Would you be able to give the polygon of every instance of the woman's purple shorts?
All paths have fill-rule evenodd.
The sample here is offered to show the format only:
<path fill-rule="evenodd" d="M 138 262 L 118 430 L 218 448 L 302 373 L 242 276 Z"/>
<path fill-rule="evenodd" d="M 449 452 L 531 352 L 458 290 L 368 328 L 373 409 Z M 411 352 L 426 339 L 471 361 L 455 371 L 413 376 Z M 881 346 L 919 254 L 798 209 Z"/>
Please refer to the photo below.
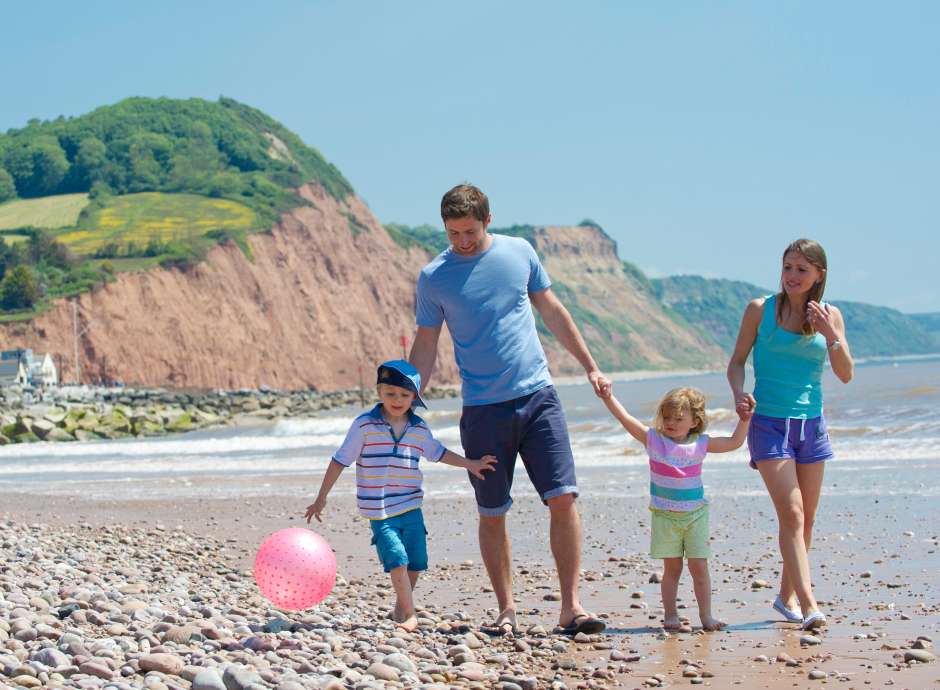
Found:
<path fill-rule="evenodd" d="M 755 414 L 752 418 L 747 439 L 751 462 L 751 466 L 756 468 L 756 462 L 771 459 L 792 459 L 801 464 L 810 464 L 832 459 L 833 453 L 824 416 L 809 419 L 795 418 L 778 418 Z"/>

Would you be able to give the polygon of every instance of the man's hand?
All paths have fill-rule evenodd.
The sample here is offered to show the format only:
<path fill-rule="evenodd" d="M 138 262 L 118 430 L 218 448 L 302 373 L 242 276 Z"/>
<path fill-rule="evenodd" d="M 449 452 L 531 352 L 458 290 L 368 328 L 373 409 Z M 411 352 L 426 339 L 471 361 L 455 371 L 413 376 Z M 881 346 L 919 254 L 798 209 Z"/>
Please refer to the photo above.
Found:
<path fill-rule="evenodd" d="M 306 522 L 309 524 L 314 516 L 318 522 L 322 522 L 321 515 L 326 506 L 326 499 L 318 497 L 315 501 L 307 507 L 305 514 Z"/>
<path fill-rule="evenodd" d="M 603 373 L 598 370 L 592 370 L 587 375 L 596 395 L 601 398 L 609 398 L 612 392 L 611 382 Z"/>
<path fill-rule="evenodd" d="M 468 460 L 466 468 L 473 476 L 481 480 L 486 480 L 482 472 L 489 471 L 493 471 L 494 469 L 493 465 L 497 463 L 498 461 L 496 457 L 492 455 L 486 455 L 478 460 Z"/>

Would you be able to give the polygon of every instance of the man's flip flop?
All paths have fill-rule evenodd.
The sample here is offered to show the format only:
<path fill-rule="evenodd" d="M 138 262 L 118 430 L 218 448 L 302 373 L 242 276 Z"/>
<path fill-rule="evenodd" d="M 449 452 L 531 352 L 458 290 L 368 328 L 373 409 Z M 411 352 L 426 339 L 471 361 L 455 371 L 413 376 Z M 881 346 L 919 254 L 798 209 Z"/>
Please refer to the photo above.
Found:
<path fill-rule="evenodd" d="M 556 629 L 559 633 L 573 636 L 579 633 L 590 634 L 594 634 L 602 632 L 606 626 L 604 622 L 597 618 L 588 614 L 577 614 L 567 626 L 561 626 Z"/>

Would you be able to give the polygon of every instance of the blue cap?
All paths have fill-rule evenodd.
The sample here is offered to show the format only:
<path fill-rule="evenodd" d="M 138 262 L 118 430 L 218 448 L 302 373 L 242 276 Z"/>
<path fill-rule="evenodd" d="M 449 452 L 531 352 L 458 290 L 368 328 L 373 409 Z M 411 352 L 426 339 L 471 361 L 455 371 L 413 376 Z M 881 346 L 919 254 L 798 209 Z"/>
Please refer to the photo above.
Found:
<path fill-rule="evenodd" d="M 412 391 L 416 396 L 413 406 L 428 408 L 420 394 L 421 377 L 417 369 L 405 360 L 390 360 L 379 365 L 377 372 L 377 384 L 385 384 L 397 386 Z"/>

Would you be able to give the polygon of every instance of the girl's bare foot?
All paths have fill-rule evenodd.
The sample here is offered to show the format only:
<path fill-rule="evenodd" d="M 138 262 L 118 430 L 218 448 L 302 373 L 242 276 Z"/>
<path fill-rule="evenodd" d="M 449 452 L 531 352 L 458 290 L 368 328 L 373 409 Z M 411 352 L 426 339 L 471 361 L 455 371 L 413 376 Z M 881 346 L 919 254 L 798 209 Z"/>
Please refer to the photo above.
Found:
<path fill-rule="evenodd" d="M 720 630 L 726 627 L 728 623 L 715 618 L 710 615 L 700 617 L 702 625 L 704 631 L 715 631 Z"/>
<path fill-rule="evenodd" d="M 663 628 L 667 631 L 679 631 L 682 626 L 680 619 L 678 615 L 664 616 Z"/>
<path fill-rule="evenodd" d="M 403 630 L 407 632 L 414 632 L 418 627 L 418 623 L 416 615 L 412 614 L 412 615 L 397 623 L 396 627 Z"/>

